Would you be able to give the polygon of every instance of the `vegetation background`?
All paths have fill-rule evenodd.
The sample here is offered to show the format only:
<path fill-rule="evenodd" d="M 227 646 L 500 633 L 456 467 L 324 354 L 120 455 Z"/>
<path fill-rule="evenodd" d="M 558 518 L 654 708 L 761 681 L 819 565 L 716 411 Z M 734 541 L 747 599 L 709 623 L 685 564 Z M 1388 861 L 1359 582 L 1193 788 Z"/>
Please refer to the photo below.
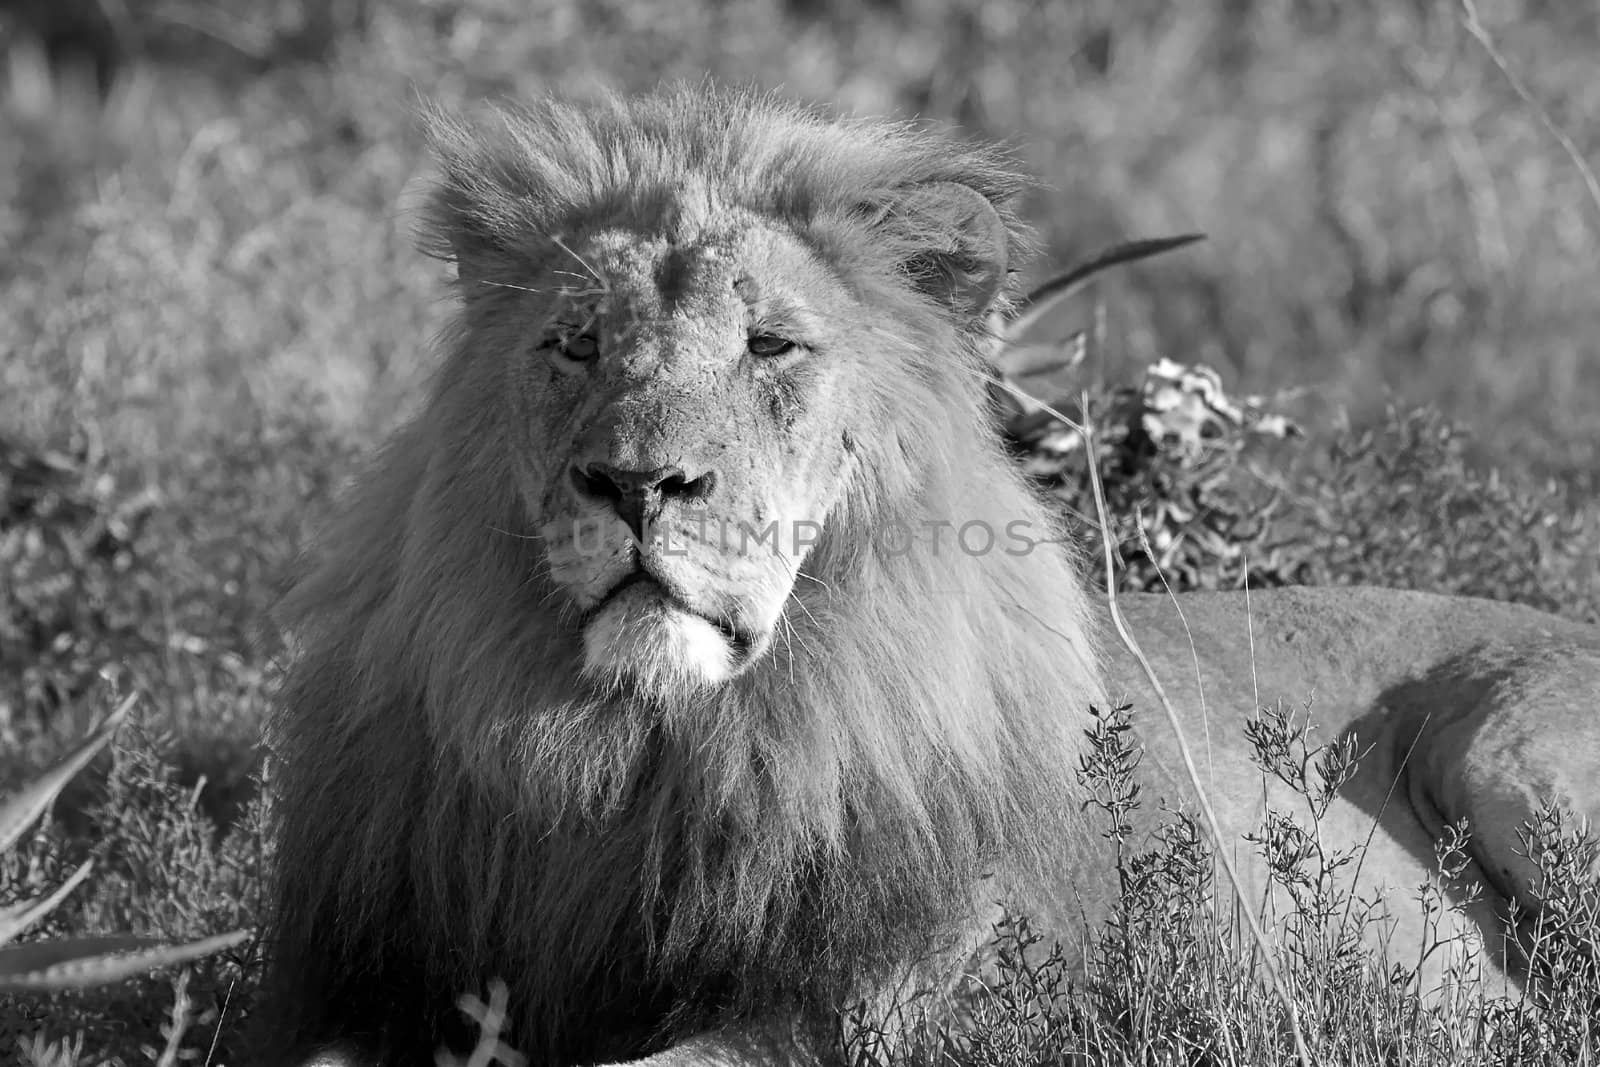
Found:
<path fill-rule="evenodd" d="M 660 5 L 636 0 L 11 0 L 0 14 L 0 793 L 61 752 L 121 693 L 140 693 L 144 716 L 107 769 L 69 796 L 23 852 L 0 858 L 0 902 L 56 884 L 88 853 L 100 872 L 40 931 L 133 929 L 191 938 L 253 923 L 259 911 L 258 733 L 281 645 L 265 620 L 285 569 L 359 456 L 401 417 L 426 377 L 445 269 L 411 250 L 403 194 L 424 163 L 411 112 L 420 94 L 446 102 L 705 78 L 770 87 L 847 112 L 928 118 L 1009 142 L 1043 183 L 1027 204 L 1049 247 L 1033 278 L 1124 238 L 1204 230 L 1208 243 L 1109 276 L 1098 289 L 1103 331 L 1078 384 L 1110 391 L 1161 357 L 1216 367 L 1229 388 L 1269 394 L 1309 430 L 1311 442 L 1251 476 L 1290 503 L 1257 580 L 1369 581 L 1511 597 L 1596 619 L 1600 475 L 1600 140 L 1600 6 L 1551 0 L 1082 0 L 706 0 Z M 168 977 L 92 994 L 0 1001 L 0 1059 L 40 1062 L 198 1062 L 248 1008 L 251 956 L 245 952 L 201 967 L 176 994 Z M 1211 541 L 1184 576 L 1192 585 L 1237 583 L 1242 566 L 1217 566 Z"/>

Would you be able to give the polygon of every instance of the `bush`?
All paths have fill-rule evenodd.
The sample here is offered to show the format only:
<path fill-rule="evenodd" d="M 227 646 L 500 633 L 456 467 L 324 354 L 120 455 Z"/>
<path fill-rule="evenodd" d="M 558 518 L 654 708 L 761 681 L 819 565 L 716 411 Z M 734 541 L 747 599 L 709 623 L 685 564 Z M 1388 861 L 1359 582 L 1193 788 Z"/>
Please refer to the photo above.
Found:
<path fill-rule="evenodd" d="M 243 944 L 260 902 L 249 890 L 260 879 L 259 846 L 252 855 L 235 846 L 217 849 L 215 830 L 195 820 L 192 795 L 185 806 L 146 749 L 120 748 L 101 800 L 85 814 L 86 830 L 65 837 L 48 821 L 21 847 L 13 847 L 71 780 L 109 743 L 133 702 L 131 697 L 59 764 L 0 805 L 0 991 L 13 995 L 7 1024 L 32 1062 L 72 1063 L 85 1048 L 124 1038 L 130 1023 L 164 1035 L 167 1049 L 176 1057 L 188 1026 L 197 1021 L 239 977 L 242 955 L 206 958 Z M 179 974 L 172 1003 L 150 971 L 198 961 L 196 969 Z M 200 974 L 200 1005 L 190 990 L 191 977 Z M 84 839 L 101 842 L 82 858 Z M 251 835 L 233 834 L 236 843 Z"/>

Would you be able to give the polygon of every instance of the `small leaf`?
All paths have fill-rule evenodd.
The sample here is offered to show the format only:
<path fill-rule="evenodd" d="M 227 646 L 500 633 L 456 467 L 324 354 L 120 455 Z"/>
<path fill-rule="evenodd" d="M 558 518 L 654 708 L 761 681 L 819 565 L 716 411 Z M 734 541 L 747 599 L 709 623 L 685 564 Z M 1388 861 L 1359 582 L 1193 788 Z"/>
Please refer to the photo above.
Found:
<path fill-rule="evenodd" d="M 135 702 L 136 696 L 131 694 L 90 736 L 54 767 L 29 784 L 0 806 L 0 853 L 9 850 L 16 842 L 39 818 L 69 781 L 107 744 Z"/>
<path fill-rule="evenodd" d="M 62 885 L 46 897 L 17 903 L 0 909 L 0 946 L 6 945 L 27 928 L 58 906 L 64 898 L 86 878 L 93 866 L 93 860 L 86 860 Z"/>
<path fill-rule="evenodd" d="M 133 977 L 164 966 L 191 961 L 240 944 L 249 939 L 249 931 L 239 930 L 189 943 L 176 943 L 153 937 L 130 935 L 98 935 L 0 947 L 0 992 L 47 991 L 103 985 Z"/>

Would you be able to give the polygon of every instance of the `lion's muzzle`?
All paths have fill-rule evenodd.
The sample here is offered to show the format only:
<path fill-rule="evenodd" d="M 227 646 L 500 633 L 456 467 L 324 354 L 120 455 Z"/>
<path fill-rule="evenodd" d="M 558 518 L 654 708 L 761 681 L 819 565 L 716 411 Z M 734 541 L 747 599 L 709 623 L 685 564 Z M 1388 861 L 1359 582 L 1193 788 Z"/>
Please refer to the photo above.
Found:
<path fill-rule="evenodd" d="M 727 478 L 708 463 L 693 461 L 694 446 L 679 448 L 659 441 L 642 448 L 634 437 L 614 431 L 598 433 L 591 427 L 566 472 L 567 519 L 547 528 L 545 536 L 551 577 L 563 586 L 581 612 L 585 674 L 598 681 L 673 698 L 723 684 L 754 664 L 768 649 L 794 580 L 794 561 L 775 546 L 743 535 L 761 505 L 738 490 L 738 478 Z"/>
<path fill-rule="evenodd" d="M 756 633 L 739 626 L 727 618 L 698 612 L 673 593 L 670 586 L 641 566 L 622 579 L 584 619 L 585 673 L 614 683 L 625 680 L 646 691 L 662 694 L 680 694 L 725 683 L 762 655 L 771 643 L 771 629 Z"/>

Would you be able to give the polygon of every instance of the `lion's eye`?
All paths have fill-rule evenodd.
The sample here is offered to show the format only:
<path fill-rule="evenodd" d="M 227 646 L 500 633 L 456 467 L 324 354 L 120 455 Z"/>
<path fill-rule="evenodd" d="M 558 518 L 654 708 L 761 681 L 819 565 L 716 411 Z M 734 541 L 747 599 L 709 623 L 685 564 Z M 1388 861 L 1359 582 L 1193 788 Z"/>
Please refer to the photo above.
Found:
<path fill-rule="evenodd" d="M 570 333 L 555 336 L 547 340 L 541 347 L 548 350 L 554 350 L 565 358 L 575 362 L 587 362 L 595 357 L 599 350 L 598 339 L 591 333 Z"/>
<path fill-rule="evenodd" d="M 793 350 L 797 346 L 794 342 L 786 338 L 770 334 L 753 334 L 747 342 L 748 350 L 752 355 L 760 357 L 772 357 L 785 354 Z"/>
<path fill-rule="evenodd" d="M 597 338 L 591 334 L 581 334 L 567 339 L 561 346 L 562 353 L 570 359 L 577 361 L 586 361 L 595 357 L 598 353 L 599 348 Z"/>

